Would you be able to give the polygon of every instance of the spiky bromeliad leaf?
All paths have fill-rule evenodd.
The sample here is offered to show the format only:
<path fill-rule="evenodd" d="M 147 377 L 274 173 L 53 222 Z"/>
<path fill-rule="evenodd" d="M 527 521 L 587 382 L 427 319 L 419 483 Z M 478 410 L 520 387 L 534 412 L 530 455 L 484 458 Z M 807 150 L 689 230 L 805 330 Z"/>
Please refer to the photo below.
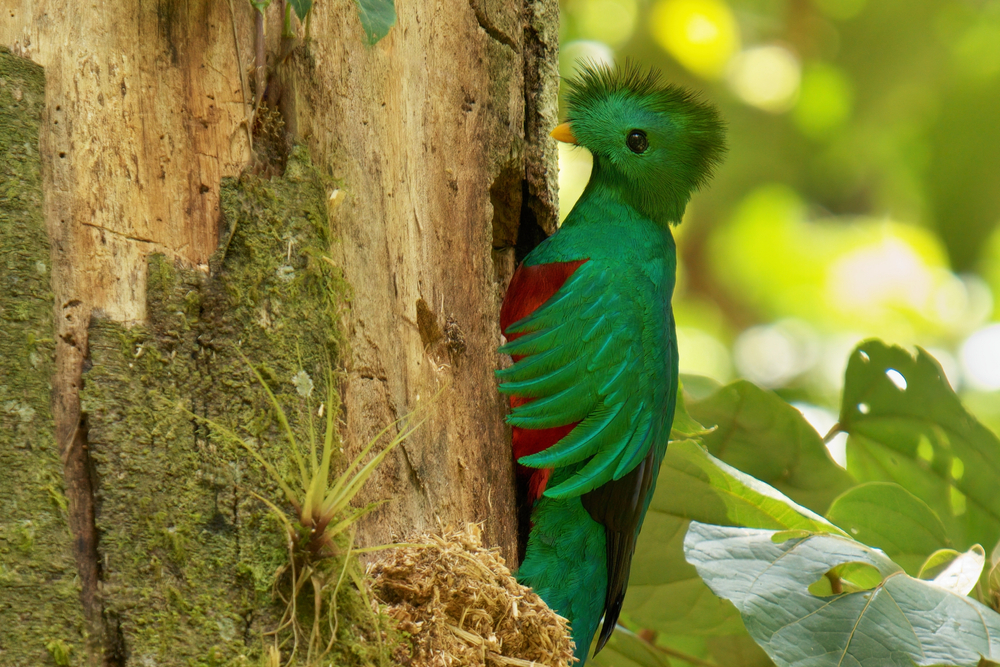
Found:
<path fill-rule="evenodd" d="M 976 667 L 982 658 L 1000 660 L 1000 615 L 976 601 L 926 581 L 912 578 L 880 551 L 837 535 L 813 535 L 774 542 L 775 531 L 710 525 L 692 522 L 684 543 L 686 557 L 716 594 L 733 602 L 739 610 L 749 633 L 780 667 L 863 667 L 953 665 L 960 667 Z M 827 576 L 828 571 L 846 564 L 861 564 L 878 575 L 866 590 L 821 596 L 810 593 L 809 587 Z"/>
<path fill-rule="evenodd" d="M 394 0 L 355 0 L 363 29 L 371 46 L 386 36 L 396 21 L 396 16 Z"/>

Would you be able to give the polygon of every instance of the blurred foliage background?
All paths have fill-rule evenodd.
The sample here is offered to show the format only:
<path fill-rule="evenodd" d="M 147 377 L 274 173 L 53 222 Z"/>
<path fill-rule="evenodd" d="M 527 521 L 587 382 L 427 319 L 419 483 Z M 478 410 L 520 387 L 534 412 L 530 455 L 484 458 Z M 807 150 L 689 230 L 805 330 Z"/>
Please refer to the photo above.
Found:
<path fill-rule="evenodd" d="M 1000 165 L 1000 0 L 561 0 L 561 76 L 570 78 L 583 59 L 611 62 L 631 58 L 661 70 L 665 79 L 694 89 L 719 106 L 729 126 L 730 154 L 708 189 L 694 197 L 676 233 L 681 256 L 675 304 L 682 372 L 705 377 L 703 381 L 686 380 L 686 389 L 697 396 L 715 385 L 741 376 L 776 392 L 799 408 L 822 435 L 835 423 L 848 354 L 861 339 L 875 335 L 897 345 L 924 347 L 936 357 L 970 409 L 995 431 L 1000 425 Z M 560 146 L 561 210 L 567 214 L 588 179 L 591 158 L 584 149 Z M 843 466 L 843 436 L 828 447 Z"/>

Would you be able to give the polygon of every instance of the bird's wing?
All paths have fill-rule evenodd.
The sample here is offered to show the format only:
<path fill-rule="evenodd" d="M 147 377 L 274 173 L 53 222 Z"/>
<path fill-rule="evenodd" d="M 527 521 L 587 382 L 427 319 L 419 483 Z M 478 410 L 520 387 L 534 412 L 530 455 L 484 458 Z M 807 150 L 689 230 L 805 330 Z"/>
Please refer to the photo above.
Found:
<path fill-rule="evenodd" d="M 550 429 L 580 422 L 566 435 L 545 450 L 519 459 L 520 464 L 536 468 L 553 468 L 582 463 L 574 475 L 544 492 L 547 497 L 562 498 L 582 495 L 610 481 L 623 478 L 645 458 L 663 426 L 662 412 L 668 403 L 666 397 L 670 375 L 665 312 L 649 279 L 633 266 L 628 276 L 614 275 L 598 261 L 582 262 L 549 299 L 525 317 L 504 328 L 506 336 L 516 338 L 500 349 L 516 359 L 512 366 L 498 372 L 501 392 L 531 400 L 514 408 L 507 420 L 512 426 L 527 429 Z"/>

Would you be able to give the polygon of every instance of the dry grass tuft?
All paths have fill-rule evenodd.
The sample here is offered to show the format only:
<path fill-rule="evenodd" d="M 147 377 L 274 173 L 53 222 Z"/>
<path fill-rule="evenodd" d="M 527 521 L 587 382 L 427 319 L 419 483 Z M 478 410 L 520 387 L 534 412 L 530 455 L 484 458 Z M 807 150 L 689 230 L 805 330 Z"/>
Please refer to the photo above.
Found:
<path fill-rule="evenodd" d="M 565 667 L 575 661 L 567 620 L 557 615 L 532 590 L 517 583 L 496 550 L 482 548 L 480 526 L 470 523 L 464 530 L 437 535 L 424 535 L 414 543 L 391 550 L 369 567 L 373 592 L 387 607 L 386 612 L 398 621 L 399 629 L 411 635 L 412 655 L 396 655 L 397 662 L 408 667 Z"/>

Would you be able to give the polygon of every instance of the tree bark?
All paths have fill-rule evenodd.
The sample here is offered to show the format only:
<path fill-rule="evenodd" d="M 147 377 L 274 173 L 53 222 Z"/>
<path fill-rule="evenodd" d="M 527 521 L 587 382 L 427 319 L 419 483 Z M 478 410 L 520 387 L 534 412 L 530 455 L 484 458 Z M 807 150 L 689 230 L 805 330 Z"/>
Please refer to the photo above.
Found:
<path fill-rule="evenodd" d="M 6 207 L 34 225 L 0 217 L 5 252 L 14 239 L 50 263 L 38 290 L 7 295 L 27 316 L 9 336 L 33 335 L 34 378 L 51 374 L 51 411 L 38 382 L 2 381 L 5 391 L 24 392 L 34 419 L 30 439 L 5 414 L 0 456 L 18 474 L 0 476 L 0 499 L 17 498 L 16 511 L 0 516 L 0 662 L 11 664 L 171 665 L 210 660 L 229 665 L 255 656 L 273 615 L 268 584 L 282 553 L 281 531 L 248 492 L 275 491 L 245 451 L 222 444 L 184 409 L 243 429 L 269 457 L 284 457 L 264 398 L 235 350 L 261 369 L 282 400 L 299 401 L 291 378 L 302 369 L 322 388 L 326 359 L 340 363 L 344 450 L 351 458 L 379 431 L 437 394 L 429 419 L 375 474 L 360 500 L 393 499 L 361 525 L 360 542 L 380 544 L 443 524 L 482 521 L 486 539 L 514 563 L 517 537 L 510 441 L 492 371 L 499 363 L 498 308 L 518 252 L 555 228 L 555 151 L 545 132 L 556 120 L 558 6 L 554 1 L 474 0 L 469 4 L 398 3 L 396 26 L 376 45 L 368 45 L 353 2 L 316 2 L 308 33 L 293 20 L 296 38 L 282 37 L 283 3 L 276 0 L 265 15 L 266 90 L 257 89 L 255 12 L 246 1 L 125 3 L 94 8 L 63 1 L 1 0 L 0 42 L 14 53 L 0 55 L 0 103 L 33 127 L 4 142 L 0 163 L 27 166 L 4 177 L 32 196 L 34 209 L 18 200 Z M 34 521 L 33 592 L 22 591 L 27 559 L 16 547 L 27 521 Z M 0 362 L 3 378 L 22 378 L 24 351 L 12 349 Z M 14 77 L 22 90 L 36 90 L 30 104 L 12 105 Z"/>

